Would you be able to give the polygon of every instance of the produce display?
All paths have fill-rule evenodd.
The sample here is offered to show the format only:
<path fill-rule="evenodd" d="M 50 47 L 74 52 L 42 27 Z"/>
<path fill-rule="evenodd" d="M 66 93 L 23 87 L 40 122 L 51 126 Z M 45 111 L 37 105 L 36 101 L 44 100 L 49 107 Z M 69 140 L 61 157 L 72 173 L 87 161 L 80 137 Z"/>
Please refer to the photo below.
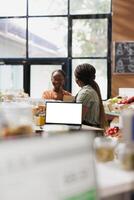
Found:
<path fill-rule="evenodd" d="M 115 159 L 121 162 L 117 162 L 120 163 L 120 167 L 128 171 L 133 171 L 134 169 L 134 148 L 133 144 L 125 144 L 125 139 L 124 141 L 123 135 L 120 129 L 121 126 L 122 128 L 121 118 L 122 120 L 122 113 L 130 111 L 133 112 L 134 110 L 134 96 L 128 97 L 123 97 L 119 96 L 107 100 L 104 104 L 105 112 L 106 113 L 109 120 L 109 126 L 106 130 L 104 134 L 104 137 L 113 139 L 114 140 L 118 141 L 118 143 L 114 150 L 111 149 L 106 148 L 106 146 L 102 147 L 97 149 L 96 153 L 96 157 L 98 161 L 105 162 Z M 121 143 L 124 144 L 124 148 L 123 149 L 121 148 L 118 152 L 117 150 Z M 111 151 L 111 153 L 110 154 L 110 149 Z M 112 154 L 113 152 L 113 156 Z"/>
<path fill-rule="evenodd" d="M 121 104 L 129 104 L 134 102 L 134 96 L 128 98 L 122 99 L 116 103 Z"/>
<path fill-rule="evenodd" d="M 122 110 L 127 109 L 134 109 L 134 96 L 130 97 L 126 97 L 116 96 L 118 97 L 114 97 L 109 99 L 105 102 L 104 101 L 104 106 L 105 112 L 109 112 L 120 113 Z"/>
<path fill-rule="evenodd" d="M 28 93 L 26 93 L 22 90 L 24 89 L 19 89 L 21 90 L 6 90 L 2 92 L 0 92 L 0 102 L 8 102 L 17 101 L 21 101 L 22 98 L 22 100 L 29 97 Z"/>
<path fill-rule="evenodd" d="M 130 97 L 126 97 L 116 96 L 118 97 L 114 97 L 108 100 L 108 102 L 122 104 L 129 104 L 134 102 L 134 96 Z"/>
<path fill-rule="evenodd" d="M 122 138 L 122 136 L 119 126 L 120 128 L 120 122 L 119 117 L 122 112 L 122 111 L 127 110 L 134 110 L 134 96 L 128 97 L 117 96 L 112 98 L 111 98 L 104 102 L 104 106 L 105 112 L 109 121 L 109 126 L 105 132 L 105 136 L 115 137 L 118 138 Z"/>
<path fill-rule="evenodd" d="M 106 133 L 105 131 L 105 136 L 116 137 L 117 138 L 121 138 L 122 136 L 121 132 L 120 131 L 119 127 L 115 126 L 116 127 L 111 127 L 107 128 Z"/>

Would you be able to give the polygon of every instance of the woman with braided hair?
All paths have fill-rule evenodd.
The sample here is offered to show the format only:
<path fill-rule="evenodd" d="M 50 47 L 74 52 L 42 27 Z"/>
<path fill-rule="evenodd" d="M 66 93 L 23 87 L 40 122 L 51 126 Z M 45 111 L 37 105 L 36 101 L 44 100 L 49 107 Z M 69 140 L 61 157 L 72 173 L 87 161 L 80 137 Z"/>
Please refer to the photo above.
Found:
<path fill-rule="evenodd" d="M 97 127 L 104 128 L 105 124 L 105 117 L 100 90 L 99 86 L 98 85 L 95 80 L 96 69 L 91 65 L 87 63 L 85 63 L 77 66 L 74 73 L 76 82 L 81 89 L 80 90 L 76 96 L 76 102 L 81 102 L 83 106 L 82 122 L 83 124 Z"/>

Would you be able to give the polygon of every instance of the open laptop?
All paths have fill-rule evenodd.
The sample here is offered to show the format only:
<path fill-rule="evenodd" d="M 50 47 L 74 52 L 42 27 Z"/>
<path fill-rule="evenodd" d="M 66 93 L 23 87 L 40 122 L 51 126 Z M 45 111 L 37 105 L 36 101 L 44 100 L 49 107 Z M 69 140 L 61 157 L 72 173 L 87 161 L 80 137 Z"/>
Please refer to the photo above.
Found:
<path fill-rule="evenodd" d="M 72 130 L 72 129 L 76 129 L 77 130 L 81 128 L 82 120 L 82 105 L 81 103 L 67 102 L 59 102 L 49 101 L 51 102 L 46 102 L 46 124 L 56 125 L 56 127 L 61 127 L 59 125 L 64 125 L 64 127 L 62 126 L 62 128 L 63 128 L 67 127 Z"/>

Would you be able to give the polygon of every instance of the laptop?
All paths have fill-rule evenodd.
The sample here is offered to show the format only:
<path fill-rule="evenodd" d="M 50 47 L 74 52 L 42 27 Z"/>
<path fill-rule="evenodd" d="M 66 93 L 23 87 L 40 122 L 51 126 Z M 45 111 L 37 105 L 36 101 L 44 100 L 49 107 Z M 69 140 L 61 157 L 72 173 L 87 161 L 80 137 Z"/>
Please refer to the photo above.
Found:
<path fill-rule="evenodd" d="M 56 125 L 58 127 L 57 125 L 63 125 L 65 126 L 61 128 L 69 127 L 68 128 L 72 130 L 74 129 L 78 129 L 77 130 L 81 128 L 82 122 L 82 105 L 81 103 L 67 102 L 59 102 L 49 101 L 51 102 L 46 102 L 46 124 Z"/>

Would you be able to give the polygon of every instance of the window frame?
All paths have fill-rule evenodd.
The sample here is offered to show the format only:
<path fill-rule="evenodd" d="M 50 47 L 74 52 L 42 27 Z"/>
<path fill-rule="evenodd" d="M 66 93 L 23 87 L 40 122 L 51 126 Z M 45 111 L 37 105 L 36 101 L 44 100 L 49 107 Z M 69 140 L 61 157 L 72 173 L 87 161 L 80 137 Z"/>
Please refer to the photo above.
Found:
<path fill-rule="evenodd" d="M 24 78 L 23 83 L 24 87 L 24 91 L 30 94 L 30 65 L 39 64 L 62 64 L 62 69 L 65 71 L 68 78 L 68 82 L 66 82 L 65 89 L 69 90 L 71 93 L 72 84 L 71 86 L 72 72 L 72 59 L 80 58 L 83 59 L 97 59 L 106 58 L 107 60 L 107 80 L 108 84 L 107 93 L 107 97 L 108 99 L 111 95 L 111 52 L 112 30 L 112 0 L 111 1 L 111 9 L 110 13 L 106 14 L 82 14 L 78 15 L 70 14 L 70 0 L 68 0 L 68 14 L 66 15 L 48 15 L 30 16 L 28 12 L 28 0 L 27 1 L 26 16 L 14 16 L 0 17 L 0 19 L 5 18 L 26 18 L 26 58 L 0 58 L 0 64 L 13 64 L 15 65 L 19 64 L 24 65 Z M 31 17 L 67 17 L 68 22 L 68 26 L 67 47 L 67 57 L 61 58 L 29 58 L 28 53 L 28 39 L 29 41 L 28 34 L 28 19 Z M 104 19 L 106 18 L 108 19 L 107 38 L 107 56 L 105 57 L 87 57 L 81 58 L 83 57 L 72 57 L 72 20 L 75 19 Z"/>
<path fill-rule="evenodd" d="M 91 14 L 87 15 L 70 15 L 69 22 L 70 27 L 69 30 L 70 33 L 68 46 L 70 46 L 68 54 L 72 62 L 72 59 L 106 59 L 107 61 L 107 86 L 108 84 L 107 91 L 107 98 L 110 98 L 111 94 L 111 61 L 112 63 L 111 58 L 111 39 L 112 35 L 111 34 L 112 22 L 112 18 L 111 14 Z M 73 57 L 72 54 L 72 21 L 75 19 L 107 19 L 108 22 L 107 27 L 107 56 L 101 57 L 102 56 L 91 57 L 89 56 L 90 57 L 85 56 L 87 57 L 76 57 L 78 56 Z M 72 86 L 71 84 L 71 88 L 72 90 Z M 72 68 L 72 63 L 71 66 Z"/>

